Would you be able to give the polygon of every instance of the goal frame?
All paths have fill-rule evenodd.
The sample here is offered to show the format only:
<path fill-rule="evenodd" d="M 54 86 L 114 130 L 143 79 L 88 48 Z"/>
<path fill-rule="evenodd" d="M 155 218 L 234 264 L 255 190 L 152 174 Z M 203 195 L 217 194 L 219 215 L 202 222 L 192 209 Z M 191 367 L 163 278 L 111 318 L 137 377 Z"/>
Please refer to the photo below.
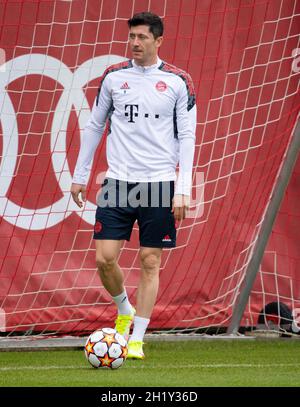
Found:
<path fill-rule="evenodd" d="M 251 293 L 252 288 L 260 266 L 265 250 L 270 235 L 278 212 L 291 176 L 300 151 L 300 120 L 298 116 L 294 130 L 292 133 L 291 140 L 288 146 L 280 168 L 279 169 L 277 179 L 270 197 L 269 205 L 266 206 L 265 212 L 262 218 L 263 219 L 257 237 L 256 242 L 250 255 L 250 259 L 245 271 L 245 277 L 241 289 L 236 298 L 233 309 L 231 321 L 227 330 L 227 334 L 236 335 L 239 329 L 241 320 Z"/>

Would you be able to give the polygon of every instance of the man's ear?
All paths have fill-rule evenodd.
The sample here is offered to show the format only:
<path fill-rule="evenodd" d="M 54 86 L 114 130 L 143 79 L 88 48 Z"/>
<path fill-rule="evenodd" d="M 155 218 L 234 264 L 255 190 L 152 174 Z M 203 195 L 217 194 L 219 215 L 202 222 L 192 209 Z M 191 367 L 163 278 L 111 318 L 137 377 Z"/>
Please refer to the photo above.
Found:
<path fill-rule="evenodd" d="M 161 36 L 156 39 L 156 45 L 158 49 L 162 44 L 163 42 L 163 37 Z"/>

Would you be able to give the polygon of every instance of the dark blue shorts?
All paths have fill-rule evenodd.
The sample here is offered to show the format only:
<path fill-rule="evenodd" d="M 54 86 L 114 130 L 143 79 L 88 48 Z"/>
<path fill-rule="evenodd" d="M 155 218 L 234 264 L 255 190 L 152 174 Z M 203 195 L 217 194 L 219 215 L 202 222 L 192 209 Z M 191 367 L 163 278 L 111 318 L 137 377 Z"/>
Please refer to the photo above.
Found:
<path fill-rule="evenodd" d="M 97 204 L 96 219 L 94 229 L 94 239 L 111 240 L 130 240 L 130 238 L 135 221 L 138 221 L 140 245 L 144 247 L 165 248 L 176 247 L 176 235 L 175 220 L 172 211 L 172 201 L 174 194 L 174 181 L 168 181 L 149 183 L 131 183 L 107 178 L 104 182 L 97 200 Z"/>

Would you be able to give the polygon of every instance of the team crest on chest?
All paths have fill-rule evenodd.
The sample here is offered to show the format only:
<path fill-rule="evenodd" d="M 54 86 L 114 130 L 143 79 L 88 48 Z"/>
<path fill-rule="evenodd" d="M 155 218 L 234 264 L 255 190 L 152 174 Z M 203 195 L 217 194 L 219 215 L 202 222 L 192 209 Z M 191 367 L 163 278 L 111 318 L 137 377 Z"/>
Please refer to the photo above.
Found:
<path fill-rule="evenodd" d="M 163 92 L 166 91 L 167 87 L 167 85 L 164 81 L 160 81 L 156 83 L 156 88 L 159 92 Z"/>

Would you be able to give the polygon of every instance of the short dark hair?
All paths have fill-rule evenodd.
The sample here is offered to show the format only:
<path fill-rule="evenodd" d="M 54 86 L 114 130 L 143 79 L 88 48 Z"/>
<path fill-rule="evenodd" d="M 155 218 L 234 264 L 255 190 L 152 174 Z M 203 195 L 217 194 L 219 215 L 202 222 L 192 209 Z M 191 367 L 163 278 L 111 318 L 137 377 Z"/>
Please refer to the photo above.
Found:
<path fill-rule="evenodd" d="M 149 26 L 149 30 L 153 35 L 155 39 L 163 35 L 164 27 L 162 19 L 157 15 L 150 12 L 142 12 L 140 13 L 134 14 L 132 18 L 128 20 L 128 24 L 129 28 L 134 27 L 140 25 L 145 25 Z"/>

